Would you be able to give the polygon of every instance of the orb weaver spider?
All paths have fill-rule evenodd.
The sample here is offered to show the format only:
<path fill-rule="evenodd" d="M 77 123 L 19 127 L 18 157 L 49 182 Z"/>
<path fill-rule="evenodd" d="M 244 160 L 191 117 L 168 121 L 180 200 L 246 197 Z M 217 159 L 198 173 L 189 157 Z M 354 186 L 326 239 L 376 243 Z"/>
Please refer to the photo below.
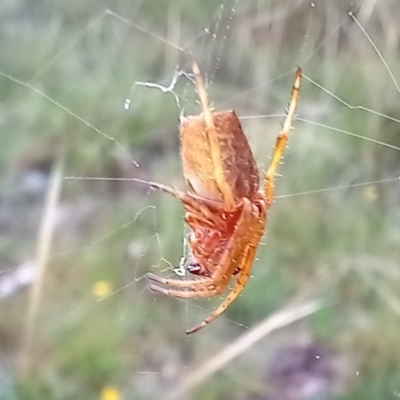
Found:
<path fill-rule="evenodd" d="M 191 298 L 210 297 L 220 294 L 227 288 L 232 277 L 237 277 L 235 286 L 219 307 L 199 325 L 187 331 L 187 335 L 196 332 L 220 316 L 241 293 L 248 282 L 258 247 L 266 225 L 267 213 L 273 202 L 276 172 L 286 146 L 299 97 L 302 72 L 300 68 L 297 69 L 290 102 L 283 128 L 278 137 L 269 167 L 264 178 L 264 188 L 259 190 L 259 175 L 257 165 L 239 120 L 234 111 L 211 112 L 204 83 L 197 63 L 193 61 L 193 71 L 203 111 L 200 115 L 184 118 L 180 125 L 181 149 L 183 173 L 190 191 L 184 192 L 156 183 L 150 183 L 153 187 L 170 193 L 182 202 L 186 210 L 185 220 L 191 229 L 189 240 L 193 261 L 187 269 L 198 278 L 186 280 L 164 278 L 150 273 L 146 277 L 157 284 L 149 284 L 151 290 L 170 296 L 180 298 Z"/>

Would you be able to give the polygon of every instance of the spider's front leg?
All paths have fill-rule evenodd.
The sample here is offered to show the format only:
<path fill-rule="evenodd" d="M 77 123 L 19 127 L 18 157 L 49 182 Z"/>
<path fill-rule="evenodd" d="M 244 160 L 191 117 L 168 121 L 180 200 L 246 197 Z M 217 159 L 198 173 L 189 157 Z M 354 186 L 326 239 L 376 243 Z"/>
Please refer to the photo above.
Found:
<path fill-rule="evenodd" d="M 193 254 L 193 262 L 191 267 L 187 267 L 187 270 L 195 275 L 199 276 L 199 279 L 184 280 L 160 277 L 151 273 L 147 274 L 148 279 L 152 281 L 166 286 L 184 288 L 194 290 L 199 290 L 206 287 L 209 290 L 213 290 L 218 286 L 217 283 L 219 278 L 217 266 L 220 264 L 220 258 L 224 255 L 220 248 L 221 240 L 219 240 L 219 232 L 214 230 L 205 229 L 200 235 L 198 230 L 189 234 L 194 237 L 189 239 L 190 246 Z M 156 285 L 152 285 L 150 289 L 164 293 L 165 289 Z"/>
<path fill-rule="evenodd" d="M 208 317 L 199 325 L 191 329 L 186 331 L 186 334 L 191 334 L 196 332 L 203 328 L 221 315 L 229 306 L 240 294 L 243 290 L 249 280 L 257 249 L 257 247 L 252 246 L 248 246 L 244 254 L 243 260 L 241 262 L 237 267 L 239 271 L 239 275 L 236 282 L 235 286 L 228 296 L 220 306 Z"/>
<path fill-rule="evenodd" d="M 302 72 L 299 67 L 296 72 L 296 76 L 292 91 L 292 94 L 286 118 L 284 122 L 283 128 L 277 139 L 275 149 L 273 153 L 270 165 L 265 176 L 265 197 L 267 204 L 271 205 L 274 199 L 275 185 L 275 179 L 278 167 L 281 160 L 287 144 L 292 123 L 294 119 L 297 106 L 299 100 L 301 79 L 302 77 Z"/>
<path fill-rule="evenodd" d="M 198 279 L 184 280 L 168 278 L 164 278 L 154 274 L 148 272 L 147 277 L 150 281 L 155 282 L 162 285 L 173 287 L 183 288 L 196 290 L 205 288 L 208 289 L 215 289 L 215 284 L 214 280 L 210 277 L 202 277 Z M 150 285 L 150 289 L 159 292 L 164 293 L 165 288 L 157 285 Z"/>
<path fill-rule="evenodd" d="M 221 268 L 217 268 L 213 277 L 220 286 L 225 288 L 228 284 L 233 274 L 238 273 L 238 277 L 234 288 L 220 306 L 198 326 L 185 332 L 189 334 L 196 332 L 204 327 L 215 319 L 224 312 L 241 293 L 246 285 L 251 273 L 258 246 L 264 231 L 266 219 L 267 208 L 262 195 L 260 193 L 252 205 L 249 199 L 243 198 L 243 210 L 230 240 L 230 245 L 223 254 L 221 261 Z"/>
<path fill-rule="evenodd" d="M 157 285 L 149 285 L 150 289 L 154 291 L 171 297 L 182 298 L 192 298 L 211 297 L 216 295 L 222 293 L 223 288 L 215 288 L 215 285 L 209 287 L 205 284 L 202 285 L 201 279 L 195 282 L 200 285 L 196 286 L 198 287 L 191 286 L 184 289 L 183 288 L 179 289 L 174 289 L 161 287 Z M 186 282 L 184 281 L 178 281 L 181 282 Z"/>

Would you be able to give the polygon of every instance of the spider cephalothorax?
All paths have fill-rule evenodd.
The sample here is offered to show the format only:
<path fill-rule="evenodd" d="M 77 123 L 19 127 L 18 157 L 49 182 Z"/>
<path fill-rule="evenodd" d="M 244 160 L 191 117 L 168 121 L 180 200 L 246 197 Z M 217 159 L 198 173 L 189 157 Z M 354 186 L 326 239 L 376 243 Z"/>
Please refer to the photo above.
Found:
<path fill-rule="evenodd" d="M 150 280 L 157 283 L 149 285 L 152 290 L 174 297 L 185 298 L 210 297 L 222 293 L 235 275 L 237 283 L 222 304 L 198 326 L 187 331 L 188 334 L 197 331 L 218 317 L 241 293 L 248 281 L 259 243 L 265 228 L 267 213 L 273 201 L 276 171 L 285 148 L 298 101 L 301 77 L 301 69 L 297 70 L 288 112 L 282 131 L 279 135 L 270 165 L 265 176 L 265 184 L 263 189 L 259 190 L 259 174 L 255 160 L 238 118 L 234 111 L 211 112 L 209 106 L 204 84 L 197 64 L 193 62 L 193 70 L 204 113 L 197 116 L 185 118 L 181 123 L 181 150 L 184 176 L 189 187 L 189 192 L 182 192 L 153 182 L 154 187 L 167 191 L 182 201 L 186 210 L 185 222 L 190 226 L 189 242 L 193 259 L 188 269 L 196 278 L 188 280 L 170 279 L 148 274 Z"/>

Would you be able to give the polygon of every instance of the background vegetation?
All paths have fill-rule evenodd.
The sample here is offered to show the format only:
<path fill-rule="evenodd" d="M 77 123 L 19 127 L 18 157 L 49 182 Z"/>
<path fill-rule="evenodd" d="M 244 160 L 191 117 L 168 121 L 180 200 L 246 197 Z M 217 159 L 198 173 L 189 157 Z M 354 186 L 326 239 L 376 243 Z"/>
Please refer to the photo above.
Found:
<path fill-rule="evenodd" d="M 309 1 L 183 1 L 81 1 L 7 0 L 0 3 L 0 270 L 0 399 L 164 399 L 168 391 L 182 384 L 185 376 L 271 314 L 292 302 L 318 298 L 326 307 L 310 317 L 267 336 L 217 374 L 206 380 L 184 398 L 203 399 L 350 399 L 379 400 L 400 397 L 400 332 L 399 201 L 400 143 L 399 79 L 400 11 L 397 1 L 316 1 L 313 8 Z M 277 186 L 278 193 L 250 283 L 239 300 L 219 320 L 194 336 L 186 337 L 183 332 L 209 314 L 220 299 L 184 302 L 151 294 L 142 275 L 147 271 L 166 274 L 180 262 L 185 232 L 182 207 L 174 199 L 129 181 L 105 180 L 80 180 L 76 177 L 139 178 L 184 187 L 179 160 L 178 126 L 180 113 L 199 113 L 194 84 L 183 75 L 177 82 L 174 95 L 136 82 L 151 82 L 168 87 L 176 69 L 190 73 L 190 53 L 194 54 L 209 82 L 208 92 L 216 109 L 233 108 L 239 113 L 261 169 L 266 167 L 282 118 L 289 96 L 296 65 L 302 65 L 306 77 L 322 86 L 323 90 L 304 78 L 299 115 Z M 42 284 L 39 279 L 38 249 L 44 240 L 38 233 L 46 210 L 45 197 L 56 161 L 64 159 L 63 178 L 61 194 L 52 219 L 55 229 Z M 383 56 L 393 77 L 356 22 L 347 13 L 351 9 Z M 301 195 L 297 193 L 335 188 Z M 351 188 L 362 181 L 370 184 Z"/>

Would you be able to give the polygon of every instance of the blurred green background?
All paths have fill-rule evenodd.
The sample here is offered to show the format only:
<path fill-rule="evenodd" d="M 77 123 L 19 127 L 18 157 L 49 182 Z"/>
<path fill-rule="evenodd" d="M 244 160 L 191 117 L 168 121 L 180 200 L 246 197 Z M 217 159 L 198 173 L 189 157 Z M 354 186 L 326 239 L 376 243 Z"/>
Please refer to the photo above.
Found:
<path fill-rule="evenodd" d="M 400 8 L 397 0 L 375 1 L 309 1 L 153 0 L 76 1 L 2 0 L 0 8 L 0 399 L 140 399 L 159 399 L 184 382 L 186 376 L 255 325 L 294 300 L 320 299 L 326 306 L 321 311 L 262 339 L 220 372 L 209 377 L 186 395 L 186 399 L 245 400 L 349 399 L 384 400 L 400 397 L 400 206 L 399 187 L 400 163 L 400 91 L 395 82 L 400 80 Z M 221 300 L 183 301 L 151 294 L 143 275 L 148 271 L 170 277 L 184 250 L 183 207 L 174 199 L 127 180 L 134 177 L 184 188 L 180 165 L 178 132 L 179 116 L 200 112 L 192 80 L 182 75 L 171 93 L 138 82 L 169 86 L 176 71 L 189 72 L 192 53 L 208 81 L 208 93 L 215 109 L 233 109 L 239 114 L 261 170 L 265 171 L 289 96 L 297 64 L 305 70 L 298 116 L 277 184 L 277 200 L 272 209 L 252 278 L 242 295 L 223 316 L 199 333 L 187 338 L 183 332 L 203 320 Z M 38 259 L 39 247 L 45 243 L 39 232 L 49 208 L 45 200 L 55 163 L 64 160 L 60 197 L 51 220 L 56 224 L 45 264 Z M 364 27 L 372 39 L 372 45 L 356 21 Z M 113 179 L 83 180 L 78 177 L 100 177 Z"/>

